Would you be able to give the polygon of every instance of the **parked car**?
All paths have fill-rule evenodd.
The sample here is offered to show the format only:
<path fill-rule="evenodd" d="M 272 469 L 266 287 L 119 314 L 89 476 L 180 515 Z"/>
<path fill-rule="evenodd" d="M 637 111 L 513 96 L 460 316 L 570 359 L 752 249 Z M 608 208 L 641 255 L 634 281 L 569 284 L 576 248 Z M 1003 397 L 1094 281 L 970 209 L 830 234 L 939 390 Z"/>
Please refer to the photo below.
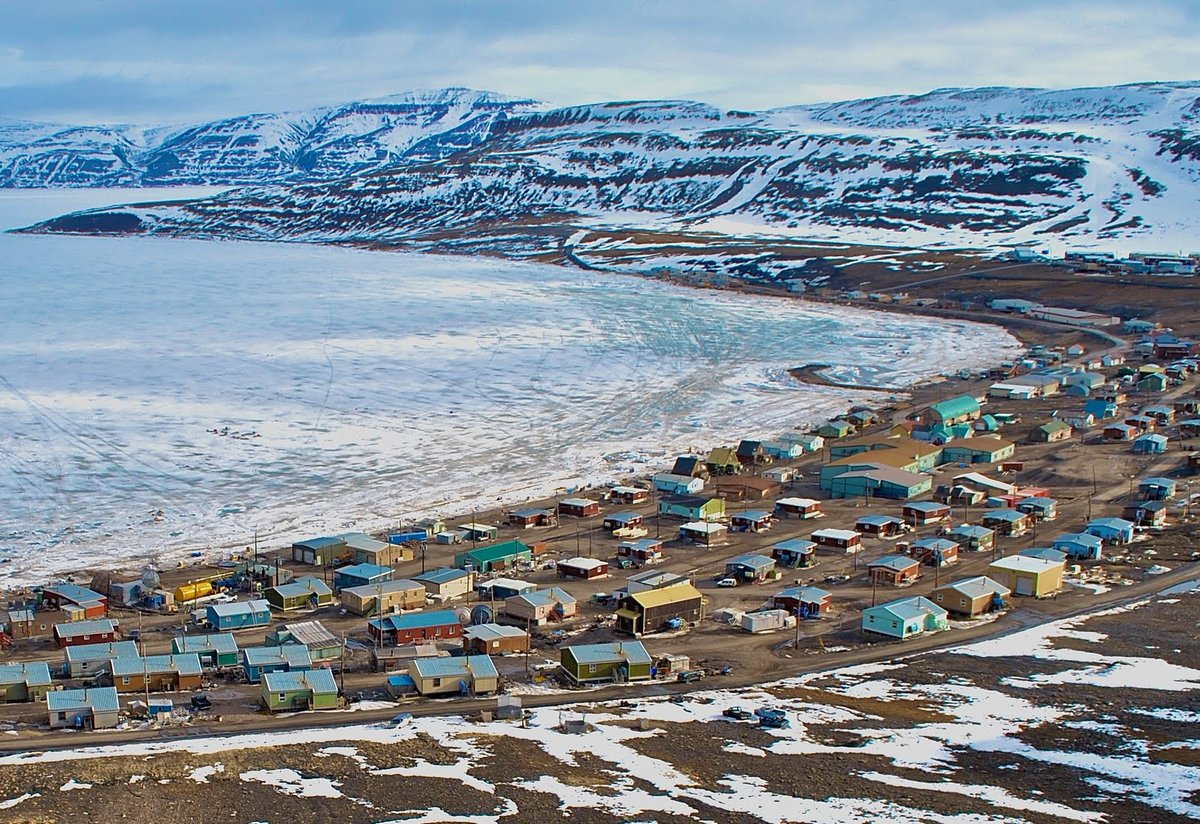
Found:
<path fill-rule="evenodd" d="M 702 670 L 684 670 L 678 674 L 677 679 L 679 682 L 690 683 L 701 680 L 705 677 L 705 672 Z"/>
<path fill-rule="evenodd" d="M 844 574 L 839 575 L 831 575 L 824 578 L 824 583 L 844 583 L 850 580 L 851 576 Z"/>
<path fill-rule="evenodd" d="M 200 710 L 212 710 L 212 703 L 209 697 L 205 694 L 202 693 L 192 696 L 190 702 L 193 709 Z"/>
<path fill-rule="evenodd" d="M 753 717 L 753 713 L 740 706 L 728 707 L 723 712 L 723 716 L 729 718 L 737 720 L 748 720 Z"/>
<path fill-rule="evenodd" d="M 736 578 L 727 577 L 717 580 L 716 585 L 719 587 L 734 587 L 738 586 L 738 582 Z"/>

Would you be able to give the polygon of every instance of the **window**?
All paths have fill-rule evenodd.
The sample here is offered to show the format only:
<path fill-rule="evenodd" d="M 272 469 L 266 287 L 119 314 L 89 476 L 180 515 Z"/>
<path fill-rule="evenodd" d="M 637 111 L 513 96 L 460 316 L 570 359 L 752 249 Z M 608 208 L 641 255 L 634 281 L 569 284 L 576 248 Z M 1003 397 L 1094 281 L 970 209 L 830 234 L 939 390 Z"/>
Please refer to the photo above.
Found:
<path fill-rule="evenodd" d="M 588 664 L 587 670 L 589 674 L 593 674 L 597 672 L 597 664 Z"/>
<path fill-rule="evenodd" d="M 871 613 L 868 617 L 868 623 L 872 623 L 871 624 L 875 623 L 875 615 Z"/>
<path fill-rule="evenodd" d="M 128 676 L 124 676 L 126 677 L 122 677 L 122 684 L 125 685 L 129 685 L 130 683 L 130 677 Z"/>
<path fill-rule="evenodd" d="M 286 693 L 279 693 L 278 696 L 278 700 L 281 704 L 282 703 L 286 701 Z"/>
<path fill-rule="evenodd" d="M 442 678 L 438 677 L 432 679 L 432 686 L 436 688 L 442 686 Z"/>

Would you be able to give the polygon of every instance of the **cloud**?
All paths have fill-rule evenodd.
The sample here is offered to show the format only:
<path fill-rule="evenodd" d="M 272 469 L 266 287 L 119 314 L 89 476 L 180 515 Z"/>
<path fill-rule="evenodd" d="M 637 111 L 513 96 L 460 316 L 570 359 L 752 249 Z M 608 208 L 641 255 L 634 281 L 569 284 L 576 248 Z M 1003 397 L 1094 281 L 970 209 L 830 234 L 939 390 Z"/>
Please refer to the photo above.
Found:
<path fill-rule="evenodd" d="M 693 98 L 728 108 L 762 108 L 838 98 L 920 92 L 943 86 L 1001 85 L 1076 86 L 1192 77 L 1200 25 L 1200 5 L 1153 0 L 1137 4 L 1101 0 L 1049 3 L 1019 0 L 998 4 L 964 4 L 955 0 L 861 0 L 851 3 L 751 0 L 734 4 L 712 0 L 616 0 L 595 4 L 540 0 L 443 0 L 439 3 L 354 0 L 164 3 L 144 0 L 7 4 L 0 39 L 0 114 L 86 122 L 178 120 L 307 107 L 425 87 L 464 85 L 567 104 L 614 99 Z"/>

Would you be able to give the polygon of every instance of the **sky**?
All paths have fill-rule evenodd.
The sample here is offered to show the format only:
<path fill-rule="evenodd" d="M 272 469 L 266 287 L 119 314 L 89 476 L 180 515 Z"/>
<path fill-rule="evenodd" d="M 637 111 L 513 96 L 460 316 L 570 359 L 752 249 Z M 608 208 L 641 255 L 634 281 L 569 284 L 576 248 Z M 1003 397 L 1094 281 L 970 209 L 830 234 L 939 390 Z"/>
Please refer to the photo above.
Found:
<path fill-rule="evenodd" d="M 725 108 L 754 109 L 890 94 L 918 93 L 946 86 L 1014 85 L 1061 88 L 1157 80 L 1191 80 L 1199 77 L 1200 4 L 1191 0 L 1091 0 L 976 2 L 972 0 L 606 0 L 586 3 L 569 0 L 206 0 L 202 2 L 152 2 L 148 0 L 0 0 L 0 117 L 78 123 L 179 123 L 253 112 L 296 110 L 424 88 L 464 86 L 565 105 L 628 99 L 696 99 Z"/>

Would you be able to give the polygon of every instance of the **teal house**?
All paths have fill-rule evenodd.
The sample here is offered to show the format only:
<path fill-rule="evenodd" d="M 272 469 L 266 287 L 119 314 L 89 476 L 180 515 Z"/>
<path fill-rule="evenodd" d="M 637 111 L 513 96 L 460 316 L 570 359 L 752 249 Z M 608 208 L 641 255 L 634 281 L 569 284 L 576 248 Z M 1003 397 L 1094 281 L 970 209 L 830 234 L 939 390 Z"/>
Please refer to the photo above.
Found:
<path fill-rule="evenodd" d="M 510 569 L 522 563 L 531 563 L 532 551 L 530 547 L 516 539 L 505 542 L 485 547 L 479 547 L 459 553 L 455 558 L 455 566 L 465 569 L 469 566 L 472 570 L 481 573 Z"/>
<path fill-rule="evenodd" d="M 893 601 L 865 609 L 862 616 L 862 630 L 867 633 L 877 634 L 902 640 L 928 633 L 948 629 L 948 612 L 930 600 L 920 596 L 914 596 Z"/>
<path fill-rule="evenodd" d="M 236 640 L 231 633 L 217 633 L 213 634 L 187 635 L 174 638 L 172 642 L 172 654 L 196 653 L 203 667 L 207 669 L 219 669 L 237 666 L 240 659 L 239 648 Z"/>
<path fill-rule="evenodd" d="M 932 404 L 922 416 L 922 420 L 930 426 L 937 424 L 945 426 L 952 426 L 973 421 L 980 417 L 981 409 L 978 401 L 970 395 L 962 395 Z"/>
<path fill-rule="evenodd" d="M 833 498 L 863 498 L 876 497 L 900 500 L 908 500 L 930 491 L 933 479 L 927 475 L 905 471 L 884 466 L 879 466 L 845 472 L 832 478 L 828 488 Z"/>

